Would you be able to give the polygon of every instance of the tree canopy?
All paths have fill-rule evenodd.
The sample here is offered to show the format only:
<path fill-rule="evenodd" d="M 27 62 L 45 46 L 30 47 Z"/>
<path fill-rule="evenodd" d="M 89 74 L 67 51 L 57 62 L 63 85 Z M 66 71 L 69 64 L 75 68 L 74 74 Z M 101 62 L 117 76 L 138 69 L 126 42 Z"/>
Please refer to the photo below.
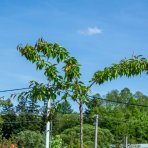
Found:
<path fill-rule="evenodd" d="M 104 82 L 109 80 L 111 81 L 113 79 L 117 79 L 120 75 L 120 77 L 124 76 L 129 77 L 141 74 L 143 72 L 144 72 L 148 73 L 148 63 L 147 59 L 142 57 L 143 58 L 139 58 L 142 56 L 135 56 L 131 59 L 127 59 L 121 60 L 119 64 L 113 64 L 109 67 L 105 67 L 103 71 L 100 71 L 100 70 L 96 72 L 95 73 L 92 79 L 92 81 L 96 83 L 96 84 L 100 84 L 104 83 Z"/>
<path fill-rule="evenodd" d="M 48 100 L 49 98 L 53 100 L 55 107 L 60 103 L 57 99 L 59 95 L 66 103 L 67 101 L 67 97 L 74 100 L 79 104 L 80 118 L 80 147 L 83 148 L 83 106 L 89 99 L 89 91 L 94 84 L 102 84 L 107 81 L 112 80 L 124 76 L 129 77 L 141 74 L 143 72 L 148 73 L 148 64 L 147 59 L 140 56 L 135 56 L 131 59 L 127 59 L 121 60 L 119 64 L 113 64 L 109 67 L 105 67 L 104 70 L 95 72 L 88 86 L 84 84 L 81 80 L 80 65 L 75 57 L 70 56 L 69 52 L 65 48 L 61 46 L 57 43 L 52 44 L 47 42 L 40 38 L 34 46 L 29 45 L 23 46 L 17 46 L 19 51 L 25 58 L 31 62 L 36 64 L 36 69 L 43 70 L 44 74 L 47 79 L 47 84 L 40 83 L 33 81 L 30 82 L 30 87 L 31 89 L 27 92 L 21 93 L 20 97 L 30 98 L 35 101 L 40 100 Z M 53 110 L 51 108 L 48 120 L 52 120 L 51 115 L 53 114 Z M 121 93 L 123 94 L 127 92 L 128 94 L 128 90 L 124 90 L 126 91 Z"/>

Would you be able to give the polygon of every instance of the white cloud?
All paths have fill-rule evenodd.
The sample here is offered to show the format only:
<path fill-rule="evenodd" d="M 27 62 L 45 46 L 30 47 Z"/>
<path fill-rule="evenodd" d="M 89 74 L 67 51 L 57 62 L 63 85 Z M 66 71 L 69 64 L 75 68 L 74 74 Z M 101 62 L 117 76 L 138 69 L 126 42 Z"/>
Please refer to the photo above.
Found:
<path fill-rule="evenodd" d="M 79 33 L 83 35 L 87 35 L 91 36 L 92 35 L 101 34 L 102 32 L 102 30 L 100 28 L 96 27 L 89 27 L 85 30 L 80 30 Z"/>

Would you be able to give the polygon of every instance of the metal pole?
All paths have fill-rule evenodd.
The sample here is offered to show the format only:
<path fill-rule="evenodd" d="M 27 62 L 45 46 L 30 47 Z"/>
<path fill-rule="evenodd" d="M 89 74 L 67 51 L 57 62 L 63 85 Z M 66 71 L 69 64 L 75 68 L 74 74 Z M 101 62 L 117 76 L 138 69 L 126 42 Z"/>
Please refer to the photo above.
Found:
<path fill-rule="evenodd" d="M 49 120 L 46 124 L 46 141 L 45 148 L 49 148 L 50 142 L 50 122 Z M 47 108 L 47 118 L 49 115 L 49 110 L 51 106 L 51 102 L 49 98 Z"/>
<path fill-rule="evenodd" d="M 98 130 L 98 115 L 95 115 L 96 119 L 95 134 L 95 141 L 94 148 L 97 148 L 97 142 Z"/>
<path fill-rule="evenodd" d="M 125 140 L 125 148 L 128 148 L 128 137 L 126 135 Z"/>
<path fill-rule="evenodd" d="M 49 141 L 50 139 L 50 143 L 49 147 L 51 148 L 52 135 L 52 120 L 50 123 L 50 137 Z"/>

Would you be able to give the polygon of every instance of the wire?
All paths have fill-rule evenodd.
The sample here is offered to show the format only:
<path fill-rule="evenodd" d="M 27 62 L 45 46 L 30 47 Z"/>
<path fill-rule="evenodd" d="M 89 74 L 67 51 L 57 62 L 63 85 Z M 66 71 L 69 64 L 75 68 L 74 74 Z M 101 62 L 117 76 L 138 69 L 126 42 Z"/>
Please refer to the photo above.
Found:
<path fill-rule="evenodd" d="M 38 123 L 42 121 L 27 121 L 17 122 L 13 121 L 15 122 L 0 122 L 0 124 L 13 124 L 26 123 Z"/>
<path fill-rule="evenodd" d="M 98 99 L 106 101 L 111 102 L 122 104 L 126 104 L 130 106 L 136 106 L 148 108 L 148 106 L 146 105 L 138 104 L 128 103 L 120 101 L 109 100 L 101 98 L 97 98 Z M 31 87 L 28 87 L 24 88 L 20 88 L 12 89 L 4 90 L 0 90 L 0 93 L 7 92 L 18 91 L 23 90 L 27 90 L 33 88 Z M 93 96 L 87 95 L 87 96 L 92 98 L 96 98 L 97 97 Z M 67 91 L 72 92 L 71 90 L 67 90 Z M 63 93 L 62 90 L 61 92 Z"/>
<path fill-rule="evenodd" d="M 27 90 L 32 88 L 30 87 L 26 87 L 28 88 L 20 88 L 12 89 L 4 90 L 0 90 L 0 93 L 7 92 L 18 91 L 23 90 Z"/>
<path fill-rule="evenodd" d="M 15 115 L 13 114 L 17 115 L 21 115 L 19 116 L 23 115 L 28 116 L 26 115 L 31 116 L 42 117 L 42 115 L 36 113 L 24 112 L 20 112 L 22 113 L 15 112 L 17 113 L 1 113 L 2 116 L 7 115 Z"/>
<path fill-rule="evenodd" d="M 130 106 L 135 106 L 144 107 L 148 108 L 148 106 L 147 105 L 137 104 L 130 103 L 119 101 L 110 100 L 101 98 L 97 98 L 93 96 L 87 96 L 89 97 L 99 99 L 105 101 L 117 103 L 122 104 L 126 104 Z"/>
<path fill-rule="evenodd" d="M 23 90 L 27 90 L 32 88 L 34 87 L 26 87 L 24 88 L 18 88 L 5 90 L 0 90 L 0 93 L 7 92 L 18 91 Z M 53 88 L 53 85 L 48 85 L 51 87 L 52 86 Z"/>

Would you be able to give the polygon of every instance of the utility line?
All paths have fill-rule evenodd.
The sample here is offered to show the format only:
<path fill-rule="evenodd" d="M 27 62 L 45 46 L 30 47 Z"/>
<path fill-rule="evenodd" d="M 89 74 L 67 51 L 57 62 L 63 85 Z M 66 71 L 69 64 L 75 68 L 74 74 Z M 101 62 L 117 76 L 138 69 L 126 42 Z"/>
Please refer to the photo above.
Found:
<path fill-rule="evenodd" d="M 94 96 L 87 96 L 89 97 L 98 99 L 108 102 L 112 102 L 121 104 L 125 104 L 131 106 L 135 106 L 144 107 L 148 108 L 148 106 L 146 105 L 139 104 L 135 104 L 127 102 L 118 101 L 106 99 L 101 98 L 97 98 Z"/>
<path fill-rule="evenodd" d="M 13 121 L 15 122 L 0 122 L 0 124 L 13 124 L 26 123 L 38 123 L 42 121 L 25 121 L 17 122 Z"/>
<path fill-rule="evenodd" d="M 116 103 L 129 105 L 130 106 L 136 106 L 148 108 L 148 106 L 147 105 L 137 104 L 130 103 L 126 102 L 118 101 L 105 99 L 101 98 L 97 98 L 94 96 L 87 95 L 88 97 L 93 98 L 99 99 L 104 101 Z M 0 90 L 0 93 L 7 92 L 17 91 L 24 90 L 28 90 L 32 88 L 33 87 L 28 87 L 24 88 L 20 88 L 12 89 L 4 90 Z M 67 90 L 67 91 L 72 92 L 71 90 Z M 62 90 L 61 92 L 63 93 Z"/>
<path fill-rule="evenodd" d="M 17 113 L 19 112 L 13 113 L 8 113 L 10 112 L 6 113 L 1 113 L 2 116 L 7 115 L 12 115 L 16 114 L 16 116 L 20 115 L 19 116 L 23 115 L 28 116 L 26 115 L 31 116 L 41 117 L 43 116 L 36 113 L 29 113 L 25 112 Z"/>
<path fill-rule="evenodd" d="M 31 87 L 28 87 L 24 88 L 20 88 L 12 89 L 4 90 L 0 90 L 0 93 L 7 92 L 18 91 L 22 90 L 26 90 L 31 89 Z"/>
<path fill-rule="evenodd" d="M 0 90 L 0 93 L 7 92 L 17 91 L 24 90 L 28 90 L 34 87 L 25 87 L 23 88 L 18 88 L 5 90 Z M 53 88 L 53 85 L 48 85 L 51 87 L 52 86 Z"/>

